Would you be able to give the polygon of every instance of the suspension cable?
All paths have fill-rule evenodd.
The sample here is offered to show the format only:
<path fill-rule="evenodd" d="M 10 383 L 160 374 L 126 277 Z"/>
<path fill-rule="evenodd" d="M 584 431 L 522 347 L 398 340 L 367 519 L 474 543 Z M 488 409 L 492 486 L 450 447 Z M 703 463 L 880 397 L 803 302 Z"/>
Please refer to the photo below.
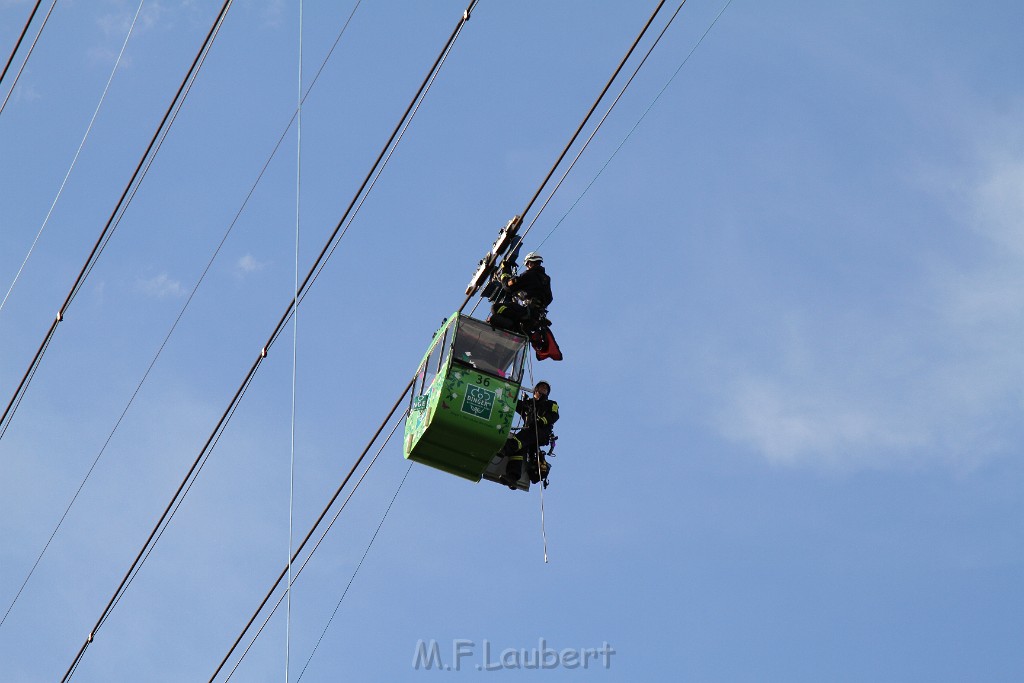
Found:
<path fill-rule="evenodd" d="M 529 225 L 523 233 L 523 237 L 528 234 L 566 178 L 588 147 L 636 76 L 644 65 L 680 12 L 685 4 L 686 0 L 682 0 L 677 8 L 656 38 L 612 102 L 588 138 L 582 146 L 573 160 L 566 169 Z"/>
<path fill-rule="evenodd" d="M 145 0 L 140 0 L 139 4 L 101 96 L 76 152 L 45 217 L 32 243 L 0 304 L 1 313 L 9 297 L 20 277 L 54 211 L 72 172 L 75 167 L 107 95 L 115 74 L 120 64 L 141 12 Z"/>
<path fill-rule="evenodd" d="M 11 87 L 0 106 L 0 115 L 3 112 L 8 102 L 12 96 L 21 76 L 52 13 L 58 0 L 53 0 L 29 48 L 21 65 L 18 70 L 12 83 Z M 38 2 L 32 13 L 33 17 L 38 7 Z M 4 75 L 7 71 L 7 67 L 4 68 Z M 13 51 L 10 59 L 14 58 Z M 20 45 L 21 38 L 17 41 Z M 27 31 L 28 23 L 25 28 Z"/>
<path fill-rule="evenodd" d="M 212 450 L 212 446 L 222 433 L 268 352 L 294 313 L 296 297 L 293 297 L 259 354 L 193 463 L 117 588 L 62 680 L 66 682 L 80 661 L 83 654 L 133 578 L 150 552 L 163 527 L 170 522 L 170 517 L 195 477 Z M 440 54 L 433 64 L 373 165 L 299 288 L 300 293 L 297 299 L 301 302 L 316 272 L 320 269 L 345 221 L 359 197 L 369 182 L 375 170 L 394 142 L 404 122 L 416 104 L 426 93 L 426 89 L 435 71 L 439 68 L 443 58 L 469 18 L 472 10 L 479 0 L 471 0 Z M 412 388 L 413 379 L 409 384 L 389 415 L 389 419 L 406 393 Z M 383 429 L 383 424 L 374 439 Z"/>
<path fill-rule="evenodd" d="M 413 386 L 415 381 L 415 375 L 408 383 L 389 413 L 364 451 L 357 459 L 353 469 L 342 483 L 303 541 L 294 552 L 294 558 L 299 555 L 308 540 L 326 515 L 350 477 L 378 436 Z M 341 230 L 360 195 L 370 182 L 371 171 L 363 183 L 336 227 L 328 243 L 321 252 L 318 262 L 310 272 L 312 279 L 308 276 L 302 287 L 302 293 L 299 297 L 300 303 L 310 285 L 315 281 L 322 269 L 321 259 L 330 257 L 337 245 L 331 245 L 335 235 Z M 433 81 L 440 67 L 443 63 L 479 1 L 471 0 L 452 33 L 444 49 L 442 50 L 420 88 L 424 96 L 426 90 Z M 285 576 L 285 570 L 277 579 L 216 669 L 210 679 L 211 682 L 217 677 L 276 589 Z M 417 110 L 422 99 L 419 92 L 406 111 L 405 116 Z M 390 139 L 388 144 L 377 159 L 376 164 L 386 163 L 385 155 L 391 143 Z M 395 140 L 402 123 L 392 134 L 392 140 Z M 270 341 L 278 336 L 276 330 Z M 379 170 L 373 179 L 373 183 L 379 175 Z M 358 206 L 366 199 L 364 195 Z M 393 148 L 387 157 L 394 152 Z"/>
<path fill-rule="evenodd" d="M 660 0 L 651 15 L 629 48 L 571 137 L 542 181 L 535 192 L 519 215 L 526 216 L 577 139 L 605 95 L 646 33 L 664 4 L 666 0 Z M 472 298 L 478 292 L 474 291 L 467 295 L 464 301 L 458 310 L 461 314 Z M 526 232 L 517 238 L 515 244 L 522 244 Z M 514 246 L 509 249 L 514 250 Z"/>
<path fill-rule="evenodd" d="M 660 0 L 654 11 L 597 99 L 551 169 L 524 211 L 524 216 L 536 200 L 562 160 L 574 142 L 614 80 L 660 10 L 665 0 Z M 280 575 L 259 605 L 209 680 L 213 682 L 224 667 L 229 659 L 276 590 L 280 583 L 285 577 L 287 569 Z M 415 375 L 409 382 L 399 398 L 353 467 L 357 467 L 384 427 L 391 418 L 398 406 L 412 388 L 415 381 Z M 348 480 L 351 476 L 351 470 L 330 501 L 314 524 L 306 538 L 295 552 L 296 559 L 306 542 L 326 515 Z M 473 295 L 469 295 L 460 307 L 460 313 L 465 307 Z M 474 1 L 464 15 L 464 20 L 468 20 Z M 545 561 L 547 560 L 545 539 Z M 233 668 L 228 677 L 234 673 Z M 306 561 L 311 557 L 312 551 Z M 265 619 L 269 620 L 270 616 Z"/>
<path fill-rule="evenodd" d="M 642 39 L 664 4 L 665 0 L 659 0 L 658 4 L 615 70 L 572 136 L 533 195 L 520 215 L 525 216 L 532 207 L 564 158 L 578 137 L 603 98 Z"/>
<path fill-rule="evenodd" d="M 68 504 L 54 529 L 22 583 L 16 595 L 0 620 L 0 628 L 20 597 L 85 486 L 148 378 L 205 278 L 244 211 L 295 120 L 297 113 L 297 109 L 289 120 L 235 215 L 222 236 L 164 338 L 135 388 L 132 394 Z M 323 70 L 349 25 L 353 16 L 361 1 L 359 0 L 353 8 L 311 82 L 304 95 L 302 102 L 309 96 Z"/>
<path fill-rule="evenodd" d="M 584 119 L 580 126 L 542 183 L 536 193 L 531 199 L 523 213 L 524 216 L 539 196 L 544 187 L 553 175 L 555 170 L 565 156 L 587 121 L 594 111 L 627 60 L 645 33 L 664 3 L 664 0 L 662 0 L 657 7 L 638 37 L 629 50 L 612 77 L 607 84 Z M 243 638 L 246 633 L 255 621 L 282 581 L 285 577 L 285 572 L 282 572 L 254 613 L 222 661 L 220 665 L 211 677 L 210 682 L 212 683 L 223 668 L 228 660 Z M 306 538 L 296 551 L 293 559 L 297 559 L 303 547 L 329 510 L 333 505 L 337 497 L 351 476 L 352 472 L 351 470 L 330 501 L 324 509 L 320 516 L 314 524 Z M 305 672 L 308 665 L 320 644 L 326 631 L 334 617 L 341 603 L 348 591 L 354 579 L 356 573 L 359 569 L 369 550 L 368 546 L 345 590 L 325 628 L 324 631 L 313 650 L 307 663 L 300 674 L 299 680 Z M 637 68 L 611 106 L 614 107 L 616 103 L 642 66 L 669 26 L 678 14 L 686 0 L 682 0 L 676 11 L 670 19 L 667 25 L 663 29 Z M 380 432 L 390 419 L 398 406 L 412 387 L 415 381 L 415 376 L 409 383 L 396 403 L 377 431 L 377 432 L 364 451 L 358 458 L 354 467 L 358 467 L 359 463 L 365 455 L 367 451 L 376 439 Z M 235 664 L 228 676 L 228 680 L 230 679 L 246 654 L 254 643 L 259 634 L 265 627 L 283 598 L 283 595 L 278 602 L 265 619 L 260 628 L 244 651 L 239 659 Z M 547 550 L 547 542 L 546 531 L 544 527 L 545 512 L 544 507 L 543 486 L 540 493 L 541 531 L 542 530 L 544 558 L 546 564 L 549 560 Z M 302 568 L 304 568 L 309 561 L 322 540 L 330 529 L 330 525 L 321 536 L 316 546 L 310 552 L 303 563 Z M 374 458 L 364 471 L 363 476 L 365 475 L 376 460 L 376 454 Z M 468 297 L 459 310 L 461 313 L 472 296 Z M 380 525 L 378 525 L 377 530 L 370 542 L 371 546 L 380 529 Z M 349 495 L 350 497 L 355 491 L 362 479 L 361 477 Z M 598 129 L 608 115 L 607 112 L 598 125 Z M 592 140 L 594 135 L 592 134 L 588 140 L 587 144 Z M 341 511 L 339 510 L 334 519 L 336 520 Z M 289 583 L 286 591 L 290 590 L 291 583 Z M 530 372 L 532 378 L 532 365 L 531 363 Z M 407 477 L 410 470 L 407 470 L 405 477 Z M 552 193 L 558 189 L 557 184 Z M 390 503 L 394 504 L 394 497 Z M 579 160 L 579 155 L 577 155 L 576 160 Z M 383 448 L 387 441 L 380 447 Z M 392 507 L 389 503 L 388 510 Z M 385 521 L 382 518 L 381 525 Z M 539 455 L 538 457 L 538 468 L 539 466 Z M 400 491 L 402 484 L 399 484 Z M 404 484 L 405 476 L 402 481 Z M 563 175 L 562 180 L 566 177 Z M 379 456 L 380 449 L 377 453 Z M 396 422 L 396 430 L 398 424 Z M 612 110 L 609 107 L 609 112 Z M 536 416 L 533 417 L 536 421 Z M 392 429 L 392 434 L 395 432 Z M 571 170 L 572 166 L 568 168 Z M 562 181 L 560 180 L 558 186 Z M 395 496 L 397 497 L 397 490 Z M 385 518 L 387 513 L 385 512 Z"/>
<path fill-rule="evenodd" d="M 0 440 L 4 436 L 16 410 L 60 322 L 64 319 L 68 308 L 85 281 L 113 233 L 119 215 L 123 215 L 141 180 L 140 174 L 151 165 L 159 147 L 158 142 L 166 136 L 172 117 L 180 107 L 219 30 L 233 1 L 225 0 L 215 20 L 144 153 L 119 199 L 115 208 L 98 238 L 56 316 L 0 418 Z"/>
<path fill-rule="evenodd" d="M 575 200 L 537 246 L 542 246 L 575 208 L 606 169 L 625 144 L 632 136 L 678 75 L 690 58 L 732 3 L 732 0 L 727 0 L 721 9 L 682 60 L 665 84 L 612 152 L 609 157 Z"/>
<path fill-rule="evenodd" d="M 42 0 L 37 0 L 27 19 L 21 32 L 15 43 L 10 55 L 2 71 L 0 71 L 0 84 L 1 84 L 9 69 L 23 40 L 29 29 L 32 21 L 41 4 Z"/>

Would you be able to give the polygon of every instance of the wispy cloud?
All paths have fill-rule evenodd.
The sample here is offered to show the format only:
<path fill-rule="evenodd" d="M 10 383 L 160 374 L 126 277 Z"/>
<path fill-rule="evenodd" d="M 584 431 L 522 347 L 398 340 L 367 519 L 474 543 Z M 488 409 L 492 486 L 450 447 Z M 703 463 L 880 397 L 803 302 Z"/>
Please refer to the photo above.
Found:
<path fill-rule="evenodd" d="M 132 38 L 136 38 L 160 24 L 165 19 L 166 11 L 161 3 L 151 0 L 143 5 L 133 28 L 132 24 L 138 7 L 137 3 L 130 3 L 119 8 L 119 11 L 106 14 L 99 17 L 96 23 L 104 39 L 102 44 L 91 48 L 88 52 L 89 58 L 95 63 L 108 63 L 116 58 L 129 31 L 132 30 Z M 119 67 L 128 69 L 132 64 L 130 49 L 120 60 Z"/>
<path fill-rule="evenodd" d="M 39 100 L 43 97 L 38 90 L 30 84 L 20 80 L 12 93 L 11 98 L 13 103 L 32 102 Z"/>
<path fill-rule="evenodd" d="M 1024 173 L 1024 146 L 1012 131 L 998 144 L 987 144 L 961 167 L 932 172 L 927 181 L 935 207 L 946 207 L 946 219 L 934 229 L 934 240 L 920 249 L 928 266 L 908 273 L 908 282 L 892 282 L 892 290 L 909 294 L 885 310 L 866 302 L 852 311 L 823 313 L 804 308 L 799 300 L 786 302 L 787 309 L 754 348 L 736 348 L 716 354 L 718 405 L 711 419 L 724 437 L 748 447 L 775 462 L 879 466 L 936 459 L 968 467 L 1009 447 L 994 436 L 1017 422 L 1022 406 L 1020 379 L 1024 374 Z"/>
<path fill-rule="evenodd" d="M 180 297 L 186 293 L 180 282 L 172 279 L 164 272 L 152 278 L 139 281 L 140 289 L 149 296 L 158 298 L 175 297 Z"/>
<path fill-rule="evenodd" d="M 255 257 L 250 254 L 245 254 L 236 261 L 235 268 L 235 272 L 237 276 L 242 277 L 262 270 L 266 267 L 265 263 L 258 261 Z"/>

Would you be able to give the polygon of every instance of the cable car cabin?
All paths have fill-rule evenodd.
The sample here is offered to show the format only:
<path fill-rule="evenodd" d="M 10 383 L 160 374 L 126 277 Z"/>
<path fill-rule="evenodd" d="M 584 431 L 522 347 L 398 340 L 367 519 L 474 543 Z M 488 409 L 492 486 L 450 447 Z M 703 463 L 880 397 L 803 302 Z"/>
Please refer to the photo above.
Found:
<path fill-rule="evenodd" d="M 529 341 L 523 336 L 491 327 L 488 323 L 455 312 L 437 332 L 419 368 L 413 388 L 413 395 L 404 435 L 404 454 L 406 458 L 476 482 L 483 477 L 495 481 L 506 465 L 496 453 L 506 441 L 512 424 Z M 519 488 L 528 491 L 529 481 L 524 473 Z"/>

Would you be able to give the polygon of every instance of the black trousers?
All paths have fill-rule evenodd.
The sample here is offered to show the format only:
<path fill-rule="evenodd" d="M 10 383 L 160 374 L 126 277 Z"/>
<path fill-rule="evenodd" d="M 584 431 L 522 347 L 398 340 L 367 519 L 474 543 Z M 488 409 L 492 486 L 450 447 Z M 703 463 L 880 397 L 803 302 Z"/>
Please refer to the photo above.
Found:
<path fill-rule="evenodd" d="M 508 458 L 506 474 L 511 479 L 518 480 L 522 473 L 523 462 L 526 456 L 532 453 L 536 453 L 540 445 L 547 444 L 549 436 L 545 435 L 539 440 L 537 432 L 530 428 L 524 428 L 516 434 L 510 436 L 502 448 L 500 453 Z"/>

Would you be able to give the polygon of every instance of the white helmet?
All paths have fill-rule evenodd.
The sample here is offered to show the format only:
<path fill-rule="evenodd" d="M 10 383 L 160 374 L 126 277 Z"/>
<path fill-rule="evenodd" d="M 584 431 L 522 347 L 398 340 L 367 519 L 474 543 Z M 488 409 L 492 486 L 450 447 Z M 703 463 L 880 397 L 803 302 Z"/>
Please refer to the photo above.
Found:
<path fill-rule="evenodd" d="M 529 263 L 534 262 L 541 263 L 543 262 L 543 258 L 539 253 L 535 252 L 530 252 L 525 256 L 524 263 Z"/>

